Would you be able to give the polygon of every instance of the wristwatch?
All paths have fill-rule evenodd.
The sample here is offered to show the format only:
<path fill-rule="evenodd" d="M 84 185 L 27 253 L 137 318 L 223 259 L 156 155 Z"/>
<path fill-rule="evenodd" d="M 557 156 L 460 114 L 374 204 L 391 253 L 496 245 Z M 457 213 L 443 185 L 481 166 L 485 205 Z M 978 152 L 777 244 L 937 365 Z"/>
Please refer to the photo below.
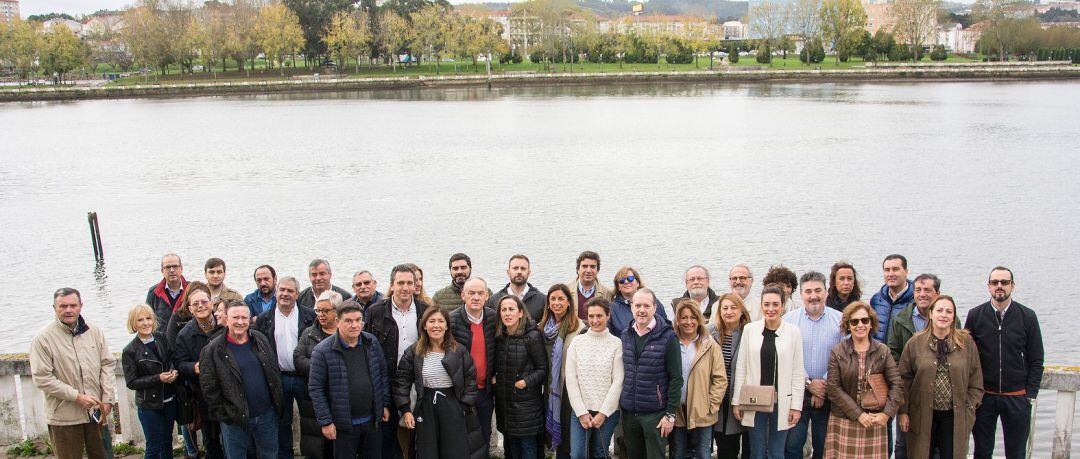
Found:
<path fill-rule="evenodd" d="M 671 413 L 666 413 L 664 417 L 665 417 L 665 419 L 672 423 L 676 422 L 675 421 L 675 414 Z"/>

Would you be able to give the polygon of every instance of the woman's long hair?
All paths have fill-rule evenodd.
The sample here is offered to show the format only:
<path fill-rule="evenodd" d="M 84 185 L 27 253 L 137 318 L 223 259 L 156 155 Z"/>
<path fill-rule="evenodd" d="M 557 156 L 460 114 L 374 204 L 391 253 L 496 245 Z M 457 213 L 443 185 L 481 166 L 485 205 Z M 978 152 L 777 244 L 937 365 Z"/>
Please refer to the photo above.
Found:
<path fill-rule="evenodd" d="M 501 316 L 501 304 L 507 300 L 511 300 L 522 314 L 514 331 L 515 335 L 524 333 L 526 327 L 528 315 L 521 299 L 513 295 L 508 295 L 499 299 L 495 309 L 498 319 L 496 327 L 496 335 L 509 335 L 510 331 L 502 321 Z"/>
<path fill-rule="evenodd" d="M 715 329 L 719 332 L 719 336 L 723 337 L 735 330 L 733 329 L 728 329 L 726 324 L 721 316 L 721 306 L 724 300 L 729 300 L 735 304 L 740 311 L 740 315 L 739 322 L 736 329 L 742 330 L 744 326 L 750 322 L 749 312 L 746 307 L 745 303 L 739 295 L 733 292 L 728 292 L 719 297 L 715 304 L 715 309 L 712 316 Z"/>
<path fill-rule="evenodd" d="M 705 325 L 705 320 L 700 308 L 696 302 L 689 298 L 685 298 L 678 301 L 676 305 L 672 325 L 677 336 L 681 339 L 682 335 L 681 329 L 678 322 L 683 310 L 689 310 L 694 317 L 697 323 L 697 335 L 695 343 L 699 345 L 703 339 L 709 338 Z"/>
<path fill-rule="evenodd" d="M 432 350 L 434 343 L 426 329 L 426 324 L 429 318 L 435 315 L 442 315 L 446 323 L 446 329 L 441 344 L 444 352 L 455 351 L 457 344 L 450 329 L 450 320 L 448 314 L 440 308 L 432 306 L 427 308 L 421 319 L 420 323 L 421 327 L 418 340 L 415 345 L 415 351 L 417 356 L 424 357 Z"/>
<path fill-rule="evenodd" d="M 965 329 L 952 327 L 950 337 L 952 342 L 957 349 L 964 349 L 964 343 L 970 333 Z M 928 320 L 936 304 L 942 301 L 948 301 L 952 306 L 955 323 L 956 311 L 956 304 L 954 299 L 948 295 L 941 295 L 931 303 L 927 310 Z M 931 334 L 933 326 L 932 322 L 927 324 L 926 328 L 916 334 L 916 336 L 926 334 Z"/>
<path fill-rule="evenodd" d="M 574 298 L 569 287 L 560 283 L 550 287 L 547 293 L 545 304 L 545 308 L 538 328 L 543 329 L 550 320 L 556 316 L 550 307 L 550 296 L 556 292 L 561 292 L 567 297 L 568 301 L 567 309 L 559 325 L 558 335 L 564 339 L 571 333 L 576 333 L 580 326 L 581 322 L 577 314 L 576 308 L 572 303 Z"/>

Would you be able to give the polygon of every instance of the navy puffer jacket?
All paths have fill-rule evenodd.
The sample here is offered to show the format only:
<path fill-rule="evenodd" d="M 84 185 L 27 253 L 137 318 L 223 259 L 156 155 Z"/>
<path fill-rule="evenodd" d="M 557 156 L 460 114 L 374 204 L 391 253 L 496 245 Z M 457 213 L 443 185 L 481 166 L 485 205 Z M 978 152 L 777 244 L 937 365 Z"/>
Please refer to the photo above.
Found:
<path fill-rule="evenodd" d="M 339 431 L 352 432 L 352 419 L 349 395 L 349 378 L 340 340 L 336 332 L 316 345 L 311 356 L 308 386 L 317 422 L 321 427 L 333 423 Z M 390 406 L 390 391 L 385 359 L 380 344 L 374 336 L 363 331 L 360 337 L 361 345 L 367 356 L 368 366 L 373 392 L 374 410 L 372 414 L 378 419 L 382 418 L 383 409 Z"/>
<path fill-rule="evenodd" d="M 639 357 L 635 352 L 636 332 L 630 329 L 633 324 L 624 330 L 621 338 L 623 346 L 624 384 L 620 399 L 620 407 L 632 413 L 650 413 L 666 409 L 668 404 L 668 374 L 666 370 L 666 355 L 670 341 L 677 339 L 671 323 L 657 313 L 655 326 L 646 336 L 644 346 Z"/>
<path fill-rule="evenodd" d="M 879 330 L 873 336 L 878 342 L 887 343 L 892 324 L 892 320 L 900 311 L 914 303 L 914 289 L 912 281 L 907 281 L 907 288 L 894 302 L 891 298 L 888 285 L 883 285 L 880 291 L 873 295 L 870 303 L 877 315 L 879 320 Z"/>

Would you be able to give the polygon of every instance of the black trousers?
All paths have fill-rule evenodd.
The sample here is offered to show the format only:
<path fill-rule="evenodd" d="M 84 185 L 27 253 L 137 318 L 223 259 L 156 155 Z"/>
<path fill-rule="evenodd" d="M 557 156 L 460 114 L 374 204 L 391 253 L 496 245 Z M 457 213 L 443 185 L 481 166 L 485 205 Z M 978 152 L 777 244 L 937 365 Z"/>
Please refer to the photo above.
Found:
<path fill-rule="evenodd" d="M 742 433 L 726 435 L 718 432 L 714 432 L 714 438 L 716 446 L 716 457 L 719 459 L 749 459 L 749 438 L 746 432 Z M 740 450 L 743 452 L 740 456 Z"/>
<path fill-rule="evenodd" d="M 1012 396 L 985 394 L 981 405 L 976 411 L 976 417 L 973 429 L 974 447 L 974 458 L 979 459 L 988 459 L 992 457 L 994 452 L 997 421 L 1000 416 L 1003 431 L 1005 455 L 1006 459 L 1023 459 L 1026 453 L 1026 447 L 1031 421 L 1031 404 L 1026 395 L 1018 395 Z"/>
<path fill-rule="evenodd" d="M 938 450 L 938 457 L 941 459 L 953 459 L 954 410 L 941 411 L 935 410 L 933 412 L 930 436 L 930 451 Z"/>
<path fill-rule="evenodd" d="M 425 388 L 422 398 L 418 399 L 414 414 L 416 422 L 415 437 L 416 459 L 459 459 L 469 457 L 469 452 L 464 409 L 450 388 L 441 390 Z"/>
<path fill-rule="evenodd" d="M 376 427 L 380 424 L 378 419 L 373 419 L 372 421 L 358 425 L 353 425 L 351 432 L 337 431 L 337 438 L 333 441 L 334 459 L 377 459 L 381 457 L 382 431 Z"/>

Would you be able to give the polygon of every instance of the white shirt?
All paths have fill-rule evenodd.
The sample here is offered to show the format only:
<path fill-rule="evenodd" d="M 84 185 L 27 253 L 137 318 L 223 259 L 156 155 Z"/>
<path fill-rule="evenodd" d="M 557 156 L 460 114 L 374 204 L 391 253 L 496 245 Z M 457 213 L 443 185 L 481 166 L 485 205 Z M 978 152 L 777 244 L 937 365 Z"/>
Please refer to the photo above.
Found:
<path fill-rule="evenodd" d="M 468 319 L 470 323 L 477 324 L 482 324 L 483 322 L 484 311 L 481 308 L 480 312 L 479 317 L 474 317 L 466 307 L 465 312 Z"/>
<path fill-rule="evenodd" d="M 411 302 L 407 310 L 403 313 L 391 299 L 391 303 L 392 319 L 397 323 L 398 334 L 397 360 L 400 360 L 405 350 L 419 339 L 417 324 L 418 319 L 416 311 L 415 299 Z"/>
<path fill-rule="evenodd" d="M 293 353 L 298 344 L 299 332 L 299 318 L 300 314 L 295 305 L 289 316 L 284 315 L 280 308 L 275 308 L 274 336 L 275 340 L 279 368 L 283 371 L 291 372 L 295 371 L 295 366 L 293 360 Z"/>

